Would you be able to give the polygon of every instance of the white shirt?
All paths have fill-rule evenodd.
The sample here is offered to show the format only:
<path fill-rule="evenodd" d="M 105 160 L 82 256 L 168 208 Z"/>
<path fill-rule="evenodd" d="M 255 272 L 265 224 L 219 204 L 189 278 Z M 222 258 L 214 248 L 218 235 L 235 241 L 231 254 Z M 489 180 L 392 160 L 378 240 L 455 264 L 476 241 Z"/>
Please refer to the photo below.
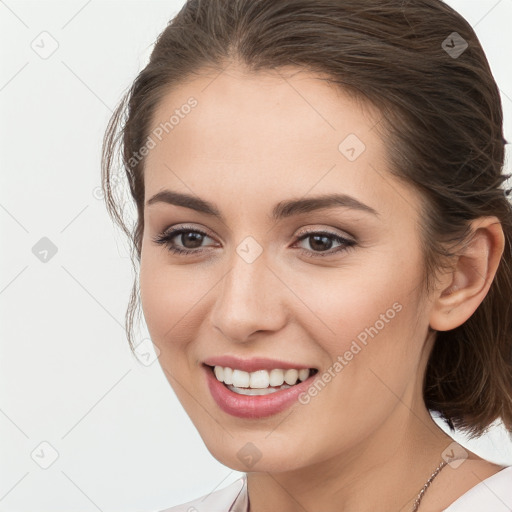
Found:
<path fill-rule="evenodd" d="M 476 485 L 465 493 L 442 512 L 512 512 L 512 466 L 508 466 Z M 203 496 L 197 499 L 159 512 L 248 512 L 247 480 L 245 474 L 232 484 L 222 489 Z"/>

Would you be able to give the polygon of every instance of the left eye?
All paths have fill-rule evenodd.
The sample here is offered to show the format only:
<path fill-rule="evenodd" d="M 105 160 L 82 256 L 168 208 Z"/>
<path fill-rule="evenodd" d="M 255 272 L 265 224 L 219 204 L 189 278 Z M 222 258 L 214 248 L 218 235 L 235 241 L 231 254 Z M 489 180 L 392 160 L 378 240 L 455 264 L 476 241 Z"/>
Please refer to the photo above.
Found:
<path fill-rule="evenodd" d="M 172 252 L 176 254 L 189 255 L 193 255 L 204 251 L 206 249 L 201 245 L 205 237 L 212 239 L 207 234 L 199 230 L 182 227 L 170 230 L 159 235 L 152 240 L 156 243 L 165 246 Z M 309 239 L 309 246 L 313 249 L 311 250 L 300 248 L 301 252 L 310 257 L 317 257 L 328 256 L 348 249 L 356 244 L 355 241 L 330 232 L 309 232 L 302 235 L 297 239 L 296 244 L 304 240 Z M 173 240 L 178 237 L 182 245 L 177 245 Z M 340 245 L 332 250 L 333 242 L 337 242 Z"/>
<path fill-rule="evenodd" d="M 309 246 L 314 249 L 312 256 L 325 256 L 340 252 L 349 248 L 355 245 L 354 241 L 333 233 L 325 232 L 309 232 L 299 237 L 298 242 L 309 239 Z M 333 241 L 341 244 L 333 250 L 331 250 L 333 243 Z M 309 257 L 311 253 L 309 250 L 305 252 Z M 317 250 L 321 252 L 319 255 Z"/>

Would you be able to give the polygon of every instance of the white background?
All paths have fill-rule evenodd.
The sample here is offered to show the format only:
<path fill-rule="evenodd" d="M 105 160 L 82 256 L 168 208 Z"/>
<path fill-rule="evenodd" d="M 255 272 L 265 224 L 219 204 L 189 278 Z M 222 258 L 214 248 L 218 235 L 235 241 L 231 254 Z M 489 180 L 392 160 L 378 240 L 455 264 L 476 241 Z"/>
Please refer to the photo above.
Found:
<path fill-rule="evenodd" d="M 0 511 L 155 511 L 192 499 L 234 481 L 240 475 L 213 459 L 175 397 L 157 361 L 146 367 L 131 356 L 123 327 L 125 309 L 133 278 L 126 240 L 110 221 L 102 201 L 93 195 L 100 182 L 100 148 L 107 121 L 118 100 L 147 62 L 154 40 L 182 5 L 183 1 L 8 1 L 0 2 L 1 65 L 0 72 L 0 216 L 1 238 L 0 303 Z M 512 98 L 511 47 L 512 0 L 452 0 L 447 2 L 461 12 L 477 30 L 501 90 L 506 119 L 505 137 L 512 141 Z M 512 445 L 503 430 L 495 430 L 488 436 L 470 444 L 458 436 L 457 440 L 494 462 L 512 464 Z M 58 49 L 48 59 L 42 59 L 30 46 L 44 30 L 58 42 Z M 31 250 L 42 237 L 48 237 L 59 250 L 47 263 L 41 262 Z M 47 441 L 59 455 L 47 470 L 37 465 L 51 462 L 51 448 L 39 443 Z"/>

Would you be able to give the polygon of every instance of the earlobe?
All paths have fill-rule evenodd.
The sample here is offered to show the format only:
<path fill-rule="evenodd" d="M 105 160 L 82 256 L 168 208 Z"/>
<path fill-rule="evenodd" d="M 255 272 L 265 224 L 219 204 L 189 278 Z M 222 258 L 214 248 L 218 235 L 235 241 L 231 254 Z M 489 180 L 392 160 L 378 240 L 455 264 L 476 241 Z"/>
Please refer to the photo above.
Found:
<path fill-rule="evenodd" d="M 436 293 L 430 317 L 430 327 L 438 331 L 444 331 L 453 329 L 464 323 L 474 312 L 485 298 L 495 276 L 504 248 L 505 241 L 501 224 L 496 217 L 484 217 L 474 220 L 471 224 L 471 233 L 467 242 L 458 253 L 452 270 L 441 278 L 440 287 Z"/>

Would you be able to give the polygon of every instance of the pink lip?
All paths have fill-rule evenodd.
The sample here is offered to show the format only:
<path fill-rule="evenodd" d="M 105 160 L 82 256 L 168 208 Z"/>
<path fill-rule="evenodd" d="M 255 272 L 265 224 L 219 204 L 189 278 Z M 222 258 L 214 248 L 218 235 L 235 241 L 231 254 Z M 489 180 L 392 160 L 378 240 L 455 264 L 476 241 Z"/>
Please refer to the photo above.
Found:
<path fill-rule="evenodd" d="M 242 359 L 234 356 L 226 355 L 224 356 L 214 357 L 206 359 L 203 363 L 209 366 L 216 366 L 229 367 L 233 369 L 239 369 L 248 372 L 252 372 L 263 369 L 269 370 L 276 369 L 293 369 L 314 368 L 311 366 L 307 366 L 297 363 L 291 363 L 283 361 L 259 357 L 248 359 Z"/>
<path fill-rule="evenodd" d="M 311 375 L 305 380 L 289 388 L 266 395 L 252 396 L 238 394 L 229 390 L 224 383 L 217 380 L 212 369 L 208 366 L 202 365 L 205 372 L 208 387 L 213 398 L 221 410 L 233 416 L 241 418 L 254 419 L 266 417 L 276 414 L 290 407 L 294 402 L 298 402 L 298 397 L 301 393 L 305 392 L 312 383 L 317 374 Z"/>

